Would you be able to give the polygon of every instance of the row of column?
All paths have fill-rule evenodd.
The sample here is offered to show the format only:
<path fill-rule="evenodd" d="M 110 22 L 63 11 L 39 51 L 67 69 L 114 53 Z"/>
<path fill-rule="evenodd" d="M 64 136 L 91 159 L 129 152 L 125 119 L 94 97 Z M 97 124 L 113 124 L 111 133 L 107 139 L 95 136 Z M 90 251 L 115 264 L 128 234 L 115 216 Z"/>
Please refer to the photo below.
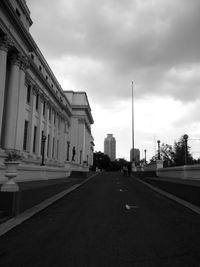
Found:
<path fill-rule="evenodd" d="M 28 61 L 26 57 L 17 52 L 13 53 L 13 45 L 7 36 L 5 36 L 0 38 L 0 148 L 22 150 L 23 146 L 24 123 L 25 119 L 24 115 L 26 102 L 24 94 L 25 90 L 25 72 L 28 65 Z M 50 141 L 49 154 L 52 155 L 52 149 L 53 137 L 55 137 L 54 149 L 56 155 L 57 145 L 59 145 L 61 154 L 59 156 L 59 161 L 65 159 L 70 160 L 72 147 L 70 147 L 69 139 L 64 132 L 64 122 L 61 123 L 60 135 L 59 137 L 58 129 L 54 133 L 53 120 L 53 115 L 51 118 L 51 127 L 48 119 L 49 115 L 49 108 L 47 108 L 46 120 L 43 128 L 42 118 L 43 102 L 41 102 L 38 112 L 39 121 L 37 124 L 38 129 L 37 150 L 39 154 L 41 142 L 41 136 L 42 130 L 47 137 L 50 136 Z M 80 126 L 78 134 L 79 135 L 78 142 L 81 146 L 80 159 L 88 161 L 90 145 L 86 141 L 88 137 L 84 121 L 79 121 Z M 34 111 L 36 98 L 35 94 L 31 104 L 30 134 L 29 145 L 29 152 L 31 155 L 33 150 L 34 126 L 34 117 L 35 113 Z M 47 144 L 46 142 L 45 154 L 47 157 Z M 76 161 L 79 152 L 77 150 Z M 60 143 L 56 143 L 58 139 Z M 11 46 L 12 48 L 12 54 L 11 51 Z"/>
<path fill-rule="evenodd" d="M 36 86 L 32 84 L 32 94 L 30 106 L 30 114 L 28 124 L 29 122 L 28 137 L 28 143 L 27 152 L 31 155 L 35 154 L 40 157 L 41 153 L 41 143 L 42 133 L 47 137 L 46 142 L 44 154 L 45 154 L 45 158 L 56 159 L 62 162 L 66 159 L 65 154 L 65 150 L 67 146 L 67 141 L 64 141 L 67 139 L 65 131 L 65 120 L 57 117 L 56 123 L 54 123 L 54 116 L 56 116 L 55 112 L 52 112 L 52 107 L 48 104 L 48 100 L 43 97 L 39 92 Z M 35 152 L 33 154 L 34 133 L 34 129 L 35 125 L 37 127 L 37 131 L 36 146 Z M 37 95 L 39 94 L 39 106 L 36 115 L 36 109 L 35 111 Z M 45 117 L 43 115 L 44 102 L 46 102 L 46 106 Z M 52 115 L 49 121 L 49 117 L 50 109 Z"/>
<path fill-rule="evenodd" d="M 9 49 L 12 45 L 9 39 L 5 36 L 0 39 L 0 141 L 1 147 L 5 149 L 15 149 L 19 150 L 22 145 L 23 140 L 21 137 L 21 129 L 23 129 L 24 122 L 23 119 L 24 105 L 25 105 L 23 96 L 25 79 L 25 70 L 28 66 L 28 62 L 26 58 L 21 54 L 17 52 L 9 54 Z M 9 62 L 9 66 L 7 65 Z"/>

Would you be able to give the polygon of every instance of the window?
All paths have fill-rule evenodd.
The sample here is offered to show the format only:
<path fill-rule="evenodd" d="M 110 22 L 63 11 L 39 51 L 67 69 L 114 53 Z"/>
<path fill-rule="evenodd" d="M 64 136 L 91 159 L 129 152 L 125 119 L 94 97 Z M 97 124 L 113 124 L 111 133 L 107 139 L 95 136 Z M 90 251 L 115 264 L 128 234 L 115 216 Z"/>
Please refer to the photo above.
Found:
<path fill-rule="evenodd" d="M 54 153 L 55 141 L 55 137 L 53 137 L 52 151 L 52 159 L 54 157 Z"/>
<path fill-rule="evenodd" d="M 44 132 L 45 131 L 42 131 L 41 136 L 41 154 L 42 156 L 43 149 L 42 136 L 43 138 Z"/>
<path fill-rule="evenodd" d="M 46 104 L 45 100 L 43 103 L 43 116 L 45 116 Z"/>
<path fill-rule="evenodd" d="M 33 153 L 37 152 L 36 151 L 36 145 L 37 131 L 37 126 L 34 126 L 34 130 L 33 143 Z"/>
<path fill-rule="evenodd" d="M 50 135 L 48 133 L 47 142 L 47 157 L 49 157 L 49 151 L 50 139 Z"/>
<path fill-rule="evenodd" d="M 23 150 L 27 150 L 27 145 L 28 131 L 28 122 L 29 121 L 25 120 L 24 129 L 24 133 L 23 146 Z"/>
<path fill-rule="evenodd" d="M 60 117 L 58 117 L 58 128 L 60 128 L 60 121 L 61 121 Z"/>
<path fill-rule="evenodd" d="M 31 56 L 32 60 L 34 60 L 34 55 L 32 53 Z"/>
<path fill-rule="evenodd" d="M 48 80 L 48 76 L 46 74 L 46 80 Z"/>
<path fill-rule="evenodd" d="M 27 89 L 27 103 L 30 104 L 31 98 L 31 86 L 32 85 L 28 84 Z"/>
<path fill-rule="evenodd" d="M 49 122 L 51 119 L 51 107 L 49 105 Z"/>
<path fill-rule="evenodd" d="M 56 112 L 54 112 L 54 126 L 56 123 Z"/>
<path fill-rule="evenodd" d="M 42 68 L 39 64 L 39 70 L 42 71 Z"/>
<path fill-rule="evenodd" d="M 39 106 L 39 94 L 37 92 L 36 99 L 36 110 L 38 110 Z"/>
<path fill-rule="evenodd" d="M 16 13 L 20 19 L 21 15 L 20 11 L 16 8 Z"/>
<path fill-rule="evenodd" d="M 59 140 L 57 140 L 57 160 L 59 156 Z"/>

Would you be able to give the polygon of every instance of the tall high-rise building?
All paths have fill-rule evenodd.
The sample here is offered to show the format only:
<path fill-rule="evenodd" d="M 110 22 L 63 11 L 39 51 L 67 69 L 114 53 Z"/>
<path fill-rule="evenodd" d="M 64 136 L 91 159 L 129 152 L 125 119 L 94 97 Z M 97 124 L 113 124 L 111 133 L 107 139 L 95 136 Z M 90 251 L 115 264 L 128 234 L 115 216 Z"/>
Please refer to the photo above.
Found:
<path fill-rule="evenodd" d="M 116 141 L 114 137 L 113 138 L 113 134 L 107 134 L 107 136 L 104 140 L 104 154 L 108 155 L 110 157 L 111 161 L 114 161 L 116 158 Z"/>

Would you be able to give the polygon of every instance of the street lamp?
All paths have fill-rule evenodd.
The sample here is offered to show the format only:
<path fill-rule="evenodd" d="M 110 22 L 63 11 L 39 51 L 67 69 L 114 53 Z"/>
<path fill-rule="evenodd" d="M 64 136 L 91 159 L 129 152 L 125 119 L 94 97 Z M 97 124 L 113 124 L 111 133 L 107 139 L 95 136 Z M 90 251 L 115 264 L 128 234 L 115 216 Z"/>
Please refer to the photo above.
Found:
<path fill-rule="evenodd" d="M 67 161 L 69 161 L 69 155 L 70 143 L 71 142 L 67 141 Z"/>
<path fill-rule="evenodd" d="M 187 165 L 188 157 L 188 146 L 187 148 L 188 137 L 189 137 L 186 133 L 183 137 L 183 138 L 185 142 L 185 165 Z"/>
<path fill-rule="evenodd" d="M 42 154 L 42 160 L 40 165 L 42 166 L 46 165 L 44 163 L 44 159 L 45 145 L 46 137 L 43 133 L 42 135 L 42 140 L 41 138 L 42 146 L 42 152 L 41 150 Z"/>
<path fill-rule="evenodd" d="M 162 159 L 160 157 L 160 140 L 157 141 L 158 145 L 158 160 Z"/>

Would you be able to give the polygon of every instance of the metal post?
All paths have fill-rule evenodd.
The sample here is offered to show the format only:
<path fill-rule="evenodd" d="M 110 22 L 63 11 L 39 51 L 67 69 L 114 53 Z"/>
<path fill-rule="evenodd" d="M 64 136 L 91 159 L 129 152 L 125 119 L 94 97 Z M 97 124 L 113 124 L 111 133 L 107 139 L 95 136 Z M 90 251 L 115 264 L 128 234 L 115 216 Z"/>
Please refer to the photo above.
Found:
<path fill-rule="evenodd" d="M 160 140 L 157 141 L 158 145 L 158 160 L 160 160 L 161 159 L 160 154 Z"/>
<path fill-rule="evenodd" d="M 187 165 L 188 159 L 188 149 L 187 144 L 188 140 L 188 136 L 186 133 L 183 137 L 185 142 L 185 165 Z"/>
<path fill-rule="evenodd" d="M 69 161 L 69 155 L 70 143 L 71 142 L 67 141 L 67 161 Z"/>
<path fill-rule="evenodd" d="M 132 83 L 132 149 L 133 153 L 132 166 L 132 171 L 135 171 L 135 156 L 134 141 L 134 93 L 133 84 L 133 80 Z"/>
<path fill-rule="evenodd" d="M 44 159 L 45 145 L 46 137 L 43 133 L 42 136 L 42 141 L 41 139 L 42 143 L 42 160 L 40 165 L 42 166 L 46 165 L 44 163 Z"/>
<path fill-rule="evenodd" d="M 145 154 L 145 165 L 146 163 L 146 154 L 147 150 L 146 149 L 144 150 Z"/>

